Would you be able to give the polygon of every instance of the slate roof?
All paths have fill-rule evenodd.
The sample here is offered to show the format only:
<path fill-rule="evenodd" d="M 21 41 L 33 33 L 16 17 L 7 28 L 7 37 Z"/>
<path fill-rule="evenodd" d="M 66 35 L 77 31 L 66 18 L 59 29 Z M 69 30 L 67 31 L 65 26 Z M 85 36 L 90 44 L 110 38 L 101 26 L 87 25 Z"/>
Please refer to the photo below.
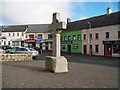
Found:
<path fill-rule="evenodd" d="M 39 33 L 48 32 L 49 31 L 48 28 L 49 24 L 38 24 L 34 25 L 30 25 L 29 24 L 28 29 L 26 33 Z"/>
<path fill-rule="evenodd" d="M 14 26 L 3 26 L 3 28 L 2 32 L 24 32 L 28 27 L 28 25 L 16 25 Z"/>
<path fill-rule="evenodd" d="M 2 32 L 2 26 L 0 26 L 0 32 Z"/>
<path fill-rule="evenodd" d="M 67 30 L 78 30 L 82 29 L 80 30 L 84 29 L 88 29 L 89 27 L 88 21 L 89 23 L 90 21 L 91 27 L 92 28 L 93 28 L 105 26 L 113 25 L 120 24 L 120 17 L 119 19 L 120 12 L 114 12 L 116 13 L 112 13 L 109 15 L 105 14 L 103 15 L 90 18 L 82 20 L 71 22 L 67 24 Z"/>

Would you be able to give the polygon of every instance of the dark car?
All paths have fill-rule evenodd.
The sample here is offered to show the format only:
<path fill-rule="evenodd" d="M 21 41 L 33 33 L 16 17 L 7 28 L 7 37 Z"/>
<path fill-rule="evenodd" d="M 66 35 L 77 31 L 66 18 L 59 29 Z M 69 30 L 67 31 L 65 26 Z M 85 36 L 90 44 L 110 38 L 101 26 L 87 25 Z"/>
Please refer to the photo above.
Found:
<path fill-rule="evenodd" d="M 4 45 L 0 46 L 0 48 L 1 48 L 6 51 L 7 49 L 11 49 L 12 48 L 8 45 Z"/>

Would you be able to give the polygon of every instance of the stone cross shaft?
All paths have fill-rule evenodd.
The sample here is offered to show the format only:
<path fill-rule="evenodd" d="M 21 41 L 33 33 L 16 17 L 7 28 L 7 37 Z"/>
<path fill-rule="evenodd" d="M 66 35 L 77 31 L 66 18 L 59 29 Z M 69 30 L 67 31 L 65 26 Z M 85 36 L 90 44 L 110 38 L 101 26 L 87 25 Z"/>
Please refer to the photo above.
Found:
<path fill-rule="evenodd" d="M 60 14 L 58 13 L 53 13 L 53 19 L 52 23 L 49 27 L 49 28 L 52 32 L 53 44 L 53 56 L 58 57 L 62 56 L 61 55 L 61 53 L 60 46 L 61 48 L 60 39 L 60 34 L 61 30 L 66 28 L 66 23 L 64 22 L 60 22 Z"/>

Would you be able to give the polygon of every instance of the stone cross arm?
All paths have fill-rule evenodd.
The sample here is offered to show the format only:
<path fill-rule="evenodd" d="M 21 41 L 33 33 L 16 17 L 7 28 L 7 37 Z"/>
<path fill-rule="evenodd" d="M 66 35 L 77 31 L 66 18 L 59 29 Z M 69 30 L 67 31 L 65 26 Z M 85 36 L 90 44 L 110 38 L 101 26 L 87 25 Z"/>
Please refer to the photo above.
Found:
<path fill-rule="evenodd" d="M 59 31 L 63 30 L 61 29 L 66 29 L 66 23 L 65 22 L 61 22 L 60 19 L 60 14 L 58 13 L 54 13 L 53 16 L 53 20 L 51 24 L 49 26 L 49 30 L 50 30 L 54 33 L 56 34 L 60 32 Z"/>

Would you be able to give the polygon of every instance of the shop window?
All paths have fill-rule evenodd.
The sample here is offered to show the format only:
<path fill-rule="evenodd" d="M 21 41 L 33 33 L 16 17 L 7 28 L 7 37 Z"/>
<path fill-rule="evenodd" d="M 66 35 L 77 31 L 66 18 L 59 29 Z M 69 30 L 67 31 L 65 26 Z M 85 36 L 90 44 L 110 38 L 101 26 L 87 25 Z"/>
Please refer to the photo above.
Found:
<path fill-rule="evenodd" d="M 97 39 L 99 39 L 99 34 L 97 32 L 95 35 L 96 40 Z"/>
<path fill-rule="evenodd" d="M 80 42 L 81 38 L 81 34 L 78 34 L 78 39 Z"/>
<path fill-rule="evenodd" d="M 99 46 L 97 45 L 95 45 L 95 52 L 98 53 L 99 51 Z"/>
<path fill-rule="evenodd" d="M 118 31 L 118 38 L 120 38 L 120 31 Z"/>
<path fill-rule="evenodd" d="M 83 35 L 84 40 L 86 40 L 86 34 Z"/>
<path fill-rule="evenodd" d="M 68 41 L 72 40 L 71 39 L 70 34 L 68 37 Z"/>
<path fill-rule="evenodd" d="M 106 32 L 106 38 L 109 38 L 109 32 Z"/>
<path fill-rule="evenodd" d="M 42 39 L 42 34 L 38 34 L 38 39 Z"/>
<path fill-rule="evenodd" d="M 76 40 L 76 35 L 73 35 L 73 40 Z"/>
<path fill-rule="evenodd" d="M 73 44 L 73 48 L 76 49 L 78 48 L 78 44 Z"/>
<path fill-rule="evenodd" d="M 120 45 L 113 45 L 113 53 L 120 53 Z"/>

